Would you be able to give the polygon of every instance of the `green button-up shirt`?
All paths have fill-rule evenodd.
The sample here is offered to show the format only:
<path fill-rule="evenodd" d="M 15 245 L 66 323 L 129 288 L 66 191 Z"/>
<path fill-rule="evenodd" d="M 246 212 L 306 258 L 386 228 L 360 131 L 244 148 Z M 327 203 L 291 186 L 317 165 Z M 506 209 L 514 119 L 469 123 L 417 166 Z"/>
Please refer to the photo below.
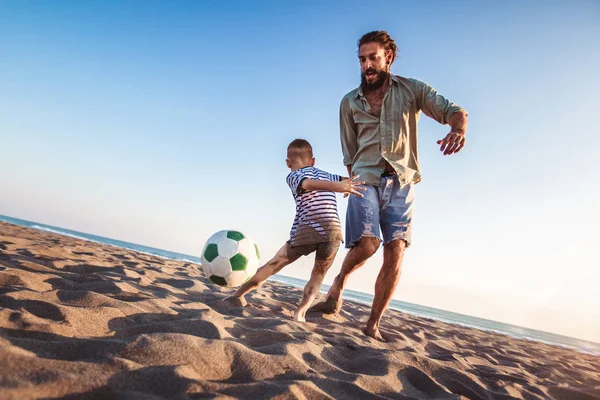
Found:
<path fill-rule="evenodd" d="M 350 92 L 342 99 L 340 107 L 340 131 L 344 165 L 352 165 L 352 172 L 359 175 L 366 184 L 378 186 L 387 161 L 399 176 L 401 184 L 416 183 L 422 179 L 419 170 L 417 146 L 418 131 L 417 126 L 421 111 L 441 124 L 448 124 L 452 114 L 463 109 L 440 95 L 430 85 L 415 79 L 391 75 L 390 84 L 384 96 L 380 117 L 373 114 L 360 86 Z"/>

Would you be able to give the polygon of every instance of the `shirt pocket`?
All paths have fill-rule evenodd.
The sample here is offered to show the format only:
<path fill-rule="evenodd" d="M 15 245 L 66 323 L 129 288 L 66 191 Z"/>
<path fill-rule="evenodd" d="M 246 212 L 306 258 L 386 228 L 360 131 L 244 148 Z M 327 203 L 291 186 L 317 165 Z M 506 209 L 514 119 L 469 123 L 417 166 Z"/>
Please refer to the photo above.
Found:
<path fill-rule="evenodd" d="M 392 105 L 392 109 L 393 123 L 398 130 L 400 126 L 404 125 L 410 120 L 411 115 L 415 113 L 416 105 L 416 101 L 414 97 L 410 92 L 405 94 L 399 94 L 394 97 L 394 101 Z"/>
<path fill-rule="evenodd" d="M 366 112 L 362 110 L 355 110 L 353 114 L 353 119 L 358 128 L 359 133 L 360 132 L 360 128 L 366 126 L 374 126 L 379 122 L 379 118 Z"/>

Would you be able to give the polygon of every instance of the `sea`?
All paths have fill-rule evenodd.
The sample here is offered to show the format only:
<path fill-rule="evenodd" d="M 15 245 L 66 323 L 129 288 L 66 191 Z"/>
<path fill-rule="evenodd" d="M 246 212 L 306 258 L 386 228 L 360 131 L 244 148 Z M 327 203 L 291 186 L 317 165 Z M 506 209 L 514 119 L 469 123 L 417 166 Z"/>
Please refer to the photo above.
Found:
<path fill-rule="evenodd" d="M 570 337 L 481 318 L 392 299 L 389 308 L 410 314 L 461 326 L 471 327 L 487 331 L 508 335 L 516 338 L 546 343 L 574 349 L 591 355 L 600 355 L 600 343 Z M 0 215 L 0 221 L 48 232 L 112 246 L 128 249 L 169 259 L 201 264 L 200 258 L 193 256 L 118 240 L 29 221 Z M 344 299 L 370 305 L 373 300 L 373 295 L 346 289 L 344 293 Z M 308 281 L 278 274 L 271 277 L 270 280 L 294 287 L 303 288 Z M 329 286 L 324 284 L 321 289 L 322 292 L 328 292 Z"/>

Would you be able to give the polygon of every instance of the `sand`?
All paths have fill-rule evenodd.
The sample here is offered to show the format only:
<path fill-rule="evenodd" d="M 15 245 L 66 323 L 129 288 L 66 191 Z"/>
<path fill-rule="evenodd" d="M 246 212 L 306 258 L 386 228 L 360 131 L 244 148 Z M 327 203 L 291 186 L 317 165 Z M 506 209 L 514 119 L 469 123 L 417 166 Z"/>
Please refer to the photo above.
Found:
<path fill-rule="evenodd" d="M 0 399 L 171 399 L 228 398 L 319 399 L 323 398 L 458 399 L 600 399 L 600 357 L 550 345 L 516 339 L 503 335 L 466 328 L 387 310 L 381 330 L 394 340 L 389 343 L 376 342 L 360 332 L 369 313 L 369 306 L 346 302 L 340 315 L 324 317 L 319 314 L 307 314 L 307 324 L 290 320 L 302 290 L 271 282 L 247 296 L 250 305 L 244 308 L 228 307 L 220 300 L 232 291 L 215 286 L 203 276 L 199 266 L 35 230 L 0 222 Z"/>

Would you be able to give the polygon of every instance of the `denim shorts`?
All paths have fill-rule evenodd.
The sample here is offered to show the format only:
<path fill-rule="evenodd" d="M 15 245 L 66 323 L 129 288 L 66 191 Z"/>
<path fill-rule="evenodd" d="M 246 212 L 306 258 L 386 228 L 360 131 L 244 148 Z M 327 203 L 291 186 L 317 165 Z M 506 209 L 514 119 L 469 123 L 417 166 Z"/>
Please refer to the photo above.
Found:
<path fill-rule="evenodd" d="M 397 175 L 382 177 L 379 186 L 365 185 L 364 198 L 352 194 L 349 198 L 346 219 L 346 248 L 353 248 L 363 236 L 376 237 L 381 241 L 381 233 L 383 233 L 383 243 L 386 244 L 399 238 L 406 242 L 406 247 L 410 246 L 411 240 L 411 227 L 414 199 L 414 184 L 412 183 L 401 186 Z"/>

